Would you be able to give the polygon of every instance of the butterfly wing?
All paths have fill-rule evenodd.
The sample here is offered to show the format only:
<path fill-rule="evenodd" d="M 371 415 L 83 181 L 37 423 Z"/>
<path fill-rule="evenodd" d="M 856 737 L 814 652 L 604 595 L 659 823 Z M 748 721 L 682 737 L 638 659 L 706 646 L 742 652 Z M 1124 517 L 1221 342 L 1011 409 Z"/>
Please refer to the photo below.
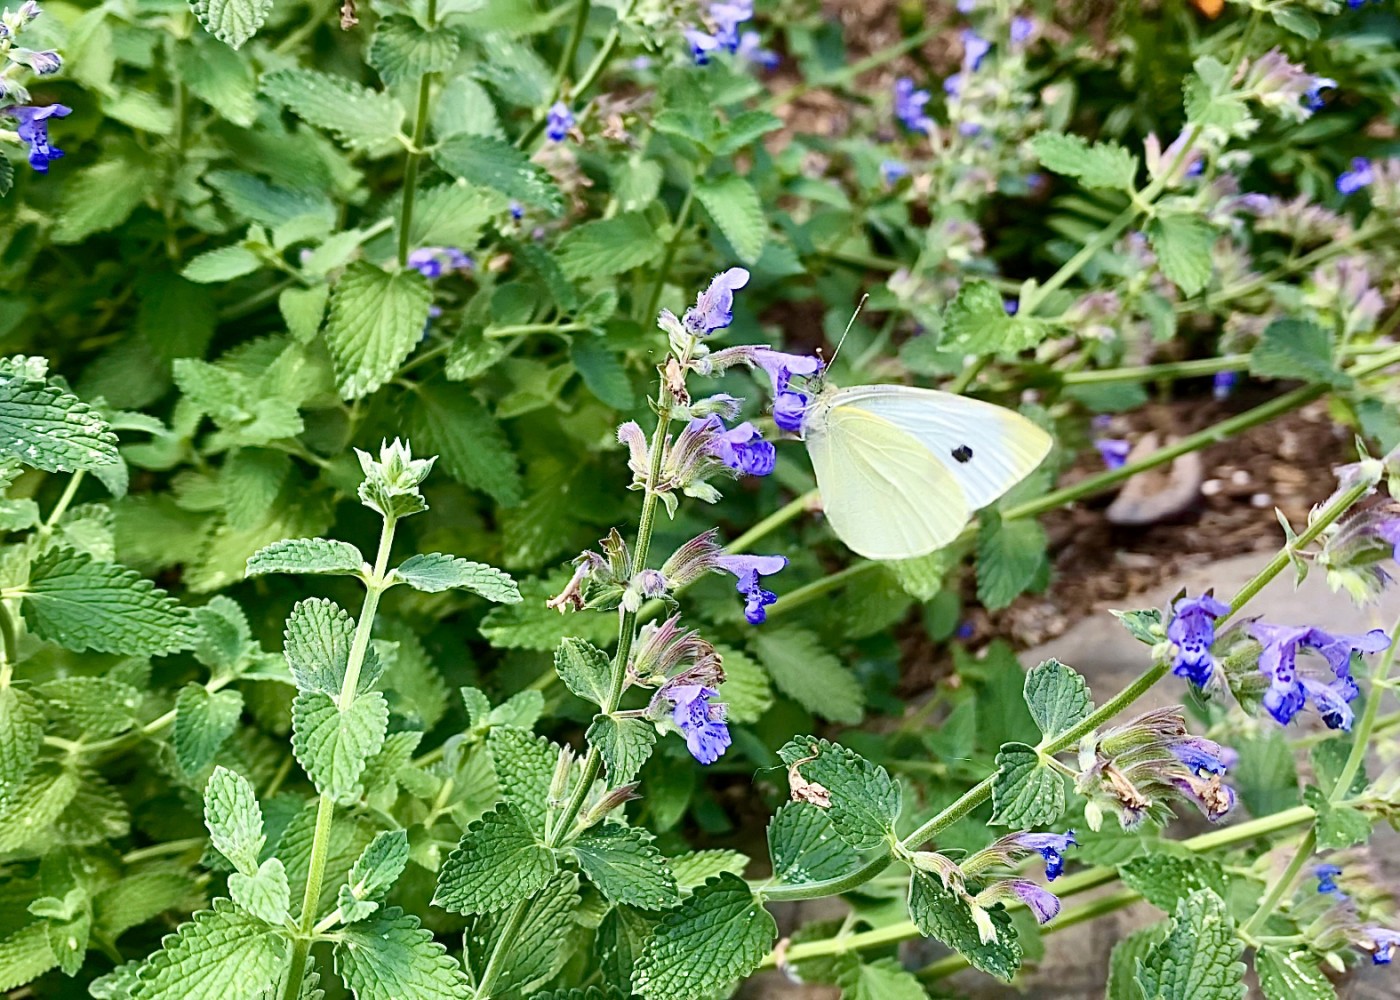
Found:
<path fill-rule="evenodd" d="M 824 511 L 834 531 L 852 550 L 867 558 L 883 560 L 909 558 L 930 553 L 956 538 L 971 514 L 956 480 L 930 452 L 923 443 L 888 420 L 863 408 L 837 404 L 823 408 L 808 421 L 806 441 L 822 498 Z"/>
<path fill-rule="evenodd" d="M 882 419 L 919 441 L 944 466 L 960 488 L 971 512 L 990 504 L 1033 471 L 1047 455 L 1054 441 L 1044 430 L 1012 410 L 967 397 L 929 389 L 889 385 L 873 385 L 838 390 L 831 402 L 833 409 L 858 409 Z"/>

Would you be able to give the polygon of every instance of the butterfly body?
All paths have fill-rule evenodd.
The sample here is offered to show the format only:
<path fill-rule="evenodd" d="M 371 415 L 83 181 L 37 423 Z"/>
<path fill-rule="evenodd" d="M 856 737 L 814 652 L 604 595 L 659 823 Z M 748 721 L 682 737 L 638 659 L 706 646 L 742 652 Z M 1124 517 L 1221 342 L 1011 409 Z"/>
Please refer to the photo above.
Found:
<path fill-rule="evenodd" d="M 1036 468 L 1049 451 L 1053 441 L 1046 432 L 1014 411 L 956 394 L 898 385 L 859 386 L 842 389 L 824 384 L 816 393 L 804 417 L 803 432 L 829 522 L 839 537 L 858 554 L 874 559 L 902 559 L 928 554 L 956 539 L 975 511 L 991 503 Z"/>

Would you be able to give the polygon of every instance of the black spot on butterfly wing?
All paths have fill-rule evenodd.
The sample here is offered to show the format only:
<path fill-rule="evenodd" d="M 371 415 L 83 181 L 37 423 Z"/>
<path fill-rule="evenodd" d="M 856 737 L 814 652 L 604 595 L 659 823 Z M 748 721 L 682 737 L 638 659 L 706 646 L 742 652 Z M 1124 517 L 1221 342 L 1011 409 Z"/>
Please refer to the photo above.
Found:
<path fill-rule="evenodd" d="M 973 457 L 973 451 L 968 445 L 964 444 L 959 446 L 952 451 L 952 457 L 960 463 L 964 464 L 970 461 Z"/>

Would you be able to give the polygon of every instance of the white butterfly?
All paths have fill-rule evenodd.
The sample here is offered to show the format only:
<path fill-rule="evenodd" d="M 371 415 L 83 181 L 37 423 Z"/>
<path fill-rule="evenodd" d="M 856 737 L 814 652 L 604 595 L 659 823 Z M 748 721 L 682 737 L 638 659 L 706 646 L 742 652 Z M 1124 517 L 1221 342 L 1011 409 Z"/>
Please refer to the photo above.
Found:
<path fill-rule="evenodd" d="M 825 384 L 810 402 L 803 416 L 803 434 L 813 466 L 826 515 L 836 534 L 856 553 L 878 561 L 909 558 L 931 553 L 955 539 L 976 511 L 992 502 L 1033 471 L 1047 455 L 1053 443 L 1050 434 L 1016 412 L 974 399 L 940 391 L 896 385 L 870 385 L 840 389 Z"/>

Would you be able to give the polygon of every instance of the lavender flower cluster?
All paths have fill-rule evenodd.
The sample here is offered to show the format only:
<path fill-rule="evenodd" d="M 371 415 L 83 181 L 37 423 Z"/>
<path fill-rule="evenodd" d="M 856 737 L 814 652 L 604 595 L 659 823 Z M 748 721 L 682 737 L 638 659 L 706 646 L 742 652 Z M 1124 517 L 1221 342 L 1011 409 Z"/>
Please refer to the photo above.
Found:
<path fill-rule="evenodd" d="M 71 108 L 57 103 L 43 106 L 31 104 L 31 95 L 18 77 L 25 71 L 39 77 L 55 74 L 62 68 L 62 58 L 56 51 L 31 49 L 16 44 L 26 28 L 43 14 L 36 0 L 26 0 L 14 12 L 6 8 L 0 15 L 0 115 L 13 118 L 17 125 L 13 131 L 0 130 L 0 139 L 20 142 L 27 146 L 29 164 L 36 173 L 47 173 L 51 162 L 64 156 L 64 151 L 52 144 L 49 133 L 49 120 L 71 115 Z"/>

